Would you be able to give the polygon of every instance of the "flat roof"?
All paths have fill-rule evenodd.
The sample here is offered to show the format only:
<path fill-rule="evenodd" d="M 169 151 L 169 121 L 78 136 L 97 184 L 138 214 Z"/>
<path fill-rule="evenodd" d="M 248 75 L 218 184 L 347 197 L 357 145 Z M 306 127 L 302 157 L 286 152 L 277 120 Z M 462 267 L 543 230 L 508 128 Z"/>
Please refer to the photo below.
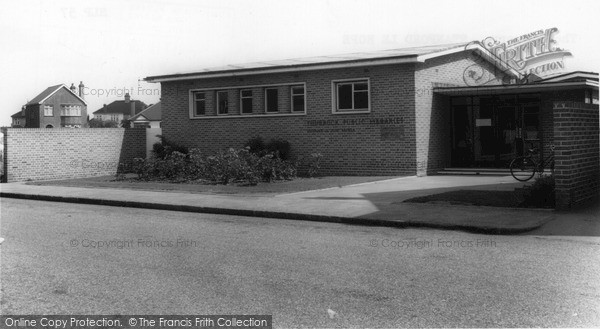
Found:
<path fill-rule="evenodd" d="M 160 82 L 218 77 L 237 76 L 255 74 L 280 73 L 284 72 L 310 70 L 340 68 L 358 66 L 422 62 L 428 59 L 467 50 L 478 50 L 497 65 L 502 65 L 498 59 L 494 59 L 492 54 L 478 42 L 471 42 L 467 43 L 458 43 L 405 48 L 368 52 L 363 52 L 339 55 L 335 55 L 311 57 L 259 62 L 223 66 L 203 69 L 198 71 L 145 77 L 147 82 Z M 508 69 L 514 75 L 519 75 L 516 71 Z"/>

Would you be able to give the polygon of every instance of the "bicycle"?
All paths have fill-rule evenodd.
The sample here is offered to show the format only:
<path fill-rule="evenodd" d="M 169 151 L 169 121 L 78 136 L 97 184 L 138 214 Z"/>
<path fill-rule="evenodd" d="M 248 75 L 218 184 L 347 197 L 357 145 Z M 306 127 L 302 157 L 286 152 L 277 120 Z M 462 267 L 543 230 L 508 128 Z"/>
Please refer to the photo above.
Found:
<path fill-rule="evenodd" d="M 554 146 L 550 145 L 551 153 L 544 159 L 540 162 L 538 162 L 539 157 L 538 152 L 540 151 L 535 148 L 530 148 L 525 156 L 517 157 L 510 162 L 510 170 L 511 174 L 516 180 L 524 182 L 533 178 L 536 172 L 541 176 L 544 172 L 545 168 L 550 168 L 551 175 L 554 174 Z"/>

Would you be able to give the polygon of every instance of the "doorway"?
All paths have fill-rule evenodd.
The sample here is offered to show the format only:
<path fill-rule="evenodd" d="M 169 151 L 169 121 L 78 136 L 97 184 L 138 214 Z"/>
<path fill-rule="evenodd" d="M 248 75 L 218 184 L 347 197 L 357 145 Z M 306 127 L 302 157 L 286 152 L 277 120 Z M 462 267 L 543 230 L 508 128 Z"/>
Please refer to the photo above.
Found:
<path fill-rule="evenodd" d="M 498 168 L 508 168 L 512 159 L 523 154 L 528 148 L 540 148 L 540 111 L 539 98 L 524 97 L 520 98 L 514 95 L 492 97 L 457 97 L 452 100 L 452 124 L 453 128 L 452 167 Z"/>

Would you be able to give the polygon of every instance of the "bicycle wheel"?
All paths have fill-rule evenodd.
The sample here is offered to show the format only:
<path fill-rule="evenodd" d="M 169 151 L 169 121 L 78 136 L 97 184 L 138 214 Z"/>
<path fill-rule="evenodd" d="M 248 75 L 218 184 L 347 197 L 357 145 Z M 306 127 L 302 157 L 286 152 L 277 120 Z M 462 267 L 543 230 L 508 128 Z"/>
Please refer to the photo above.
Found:
<path fill-rule="evenodd" d="M 534 177 L 536 170 L 536 166 L 535 162 L 528 157 L 518 157 L 511 161 L 510 170 L 511 174 L 516 180 L 521 181 L 527 181 Z"/>

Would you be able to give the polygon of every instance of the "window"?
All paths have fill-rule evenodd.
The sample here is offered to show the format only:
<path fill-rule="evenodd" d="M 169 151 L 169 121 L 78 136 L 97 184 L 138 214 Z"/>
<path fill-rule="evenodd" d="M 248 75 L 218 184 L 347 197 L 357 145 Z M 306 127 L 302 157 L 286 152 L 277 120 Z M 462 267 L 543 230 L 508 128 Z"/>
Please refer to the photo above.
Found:
<path fill-rule="evenodd" d="M 369 89 L 369 79 L 364 80 L 352 81 L 334 82 L 335 97 L 334 102 L 335 100 L 334 112 L 370 112 Z"/>
<path fill-rule="evenodd" d="M 589 104 L 591 104 L 591 91 L 589 90 L 585 90 L 584 103 Z"/>
<path fill-rule="evenodd" d="M 111 121 L 119 122 L 120 116 L 119 114 L 111 114 L 110 117 L 111 117 Z"/>
<path fill-rule="evenodd" d="M 248 114 L 252 113 L 252 107 L 253 103 L 252 90 L 241 90 L 240 95 L 241 114 Z"/>
<path fill-rule="evenodd" d="M 228 114 L 228 92 L 226 91 L 218 91 L 217 94 L 217 112 L 219 115 Z"/>
<path fill-rule="evenodd" d="M 205 93 L 203 92 L 195 92 L 193 98 L 194 96 L 194 102 L 193 106 L 194 110 L 194 116 L 202 116 L 206 114 L 205 107 L 206 109 L 206 100 Z"/>
<path fill-rule="evenodd" d="M 79 105 L 68 105 L 63 104 L 62 106 L 61 104 L 61 116 L 81 116 L 81 106 Z"/>
<path fill-rule="evenodd" d="M 265 106 L 266 112 L 277 112 L 279 111 L 278 106 L 278 89 L 276 88 L 266 88 L 265 91 Z"/>
<path fill-rule="evenodd" d="M 291 98 L 292 112 L 301 112 L 305 111 L 305 93 L 304 86 L 292 86 L 291 89 Z"/>
<path fill-rule="evenodd" d="M 48 116 L 50 117 L 54 116 L 53 111 L 53 105 L 44 105 L 44 116 Z"/>

